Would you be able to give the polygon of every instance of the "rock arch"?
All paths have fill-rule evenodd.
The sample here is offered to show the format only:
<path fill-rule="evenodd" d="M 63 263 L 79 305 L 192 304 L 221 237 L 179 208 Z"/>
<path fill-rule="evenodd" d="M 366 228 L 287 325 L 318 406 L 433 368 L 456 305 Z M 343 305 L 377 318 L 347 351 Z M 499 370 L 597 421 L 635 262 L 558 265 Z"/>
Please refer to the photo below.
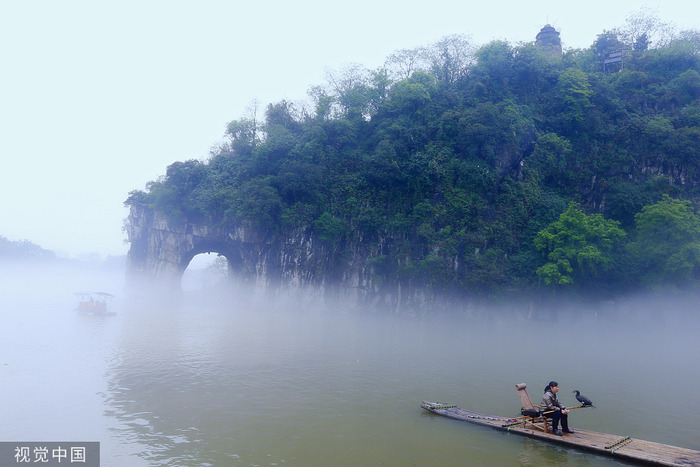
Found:
<path fill-rule="evenodd" d="M 198 254 L 215 252 L 227 258 L 229 266 L 229 276 L 240 285 L 252 287 L 256 293 L 263 293 L 265 297 L 297 300 L 300 304 L 317 303 L 341 303 L 345 306 L 361 306 L 364 310 L 386 305 L 397 310 L 403 300 L 418 303 L 425 300 L 425 291 L 414 297 L 403 291 L 402 284 L 378 280 L 368 259 L 386 253 L 390 248 L 390 241 L 369 244 L 359 243 L 330 244 L 319 240 L 313 233 L 301 228 L 282 233 L 257 230 L 244 226 L 229 226 L 225 228 L 191 220 L 170 222 L 164 214 L 145 205 L 132 204 L 125 226 L 130 247 L 127 257 L 126 283 L 129 290 L 145 286 L 152 290 L 181 291 L 182 276 L 193 257 Z"/>
<path fill-rule="evenodd" d="M 221 242 L 213 242 L 205 241 L 207 242 L 202 242 L 198 245 L 193 245 L 193 249 L 183 252 L 183 259 L 181 267 L 184 267 L 181 272 L 182 276 L 194 257 L 200 254 L 209 254 L 214 253 L 223 257 L 226 258 L 229 272 L 229 277 L 234 277 L 238 271 L 243 270 L 243 262 L 242 257 L 239 251 L 233 251 Z"/>
<path fill-rule="evenodd" d="M 157 284 L 168 289 L 179 289 L 183 274 L 193 257 L 202 253 L 218 253 L 228 260 L 230 275 L 243 282 L 254 282 L 257 275 L 257 265 L 260 254 L 260 243 L 244 229 L 227 230 L 189 221 L 178 223 L 169 222 L 163 214 L 142 205 L 131 206 L 126 225 L 128 239 L 131 245 L 127 257 L 127 284 L 132 287 L 145 283 L 151 286 Z"/>

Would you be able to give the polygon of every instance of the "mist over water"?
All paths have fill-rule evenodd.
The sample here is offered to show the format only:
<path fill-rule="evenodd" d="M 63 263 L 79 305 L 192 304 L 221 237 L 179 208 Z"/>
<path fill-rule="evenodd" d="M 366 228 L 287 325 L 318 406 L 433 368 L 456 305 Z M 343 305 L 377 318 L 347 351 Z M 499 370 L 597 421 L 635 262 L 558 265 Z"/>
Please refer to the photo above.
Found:
<path fill-rule="evenodd" d="M 123 290 L 123 272 L 24 266 L 1 270 L 0 385 L 0 440 L 7 441 L 76 440 L 101 441 L 103 466 L 199 465 L 619 465 L 612 460 L 434 416 L 420 409 L 421 400 L 443 401 L 493 415 L 515 416 L 520 407 L 514 384 L 526 381 L 532 401 L 538 402 L 548 380 L 556 379 L 562 388 L 558 396 L 566 406 L 578 405 L 570 391 L 578 389 L 599 408 L 572 411 L 571 426 L 698 449 L 700 444 L 695 397 L 700 381 L 697 301 L 687 297 L 639 297 L 595 307 L 569 303 L 547 309 L 521 304 L 500 305 L 476 314 L 428 310 L 418 318 L 388 313 L 345 313 L 337 305 L 294 310 L 282 303 L 266 304 L 229 292 L 190 290 L 177 299 L 128 299 Z M 115 316 L 92 316 L 76 313 L 74 291 L 101 290 L 115 294 Z"/>

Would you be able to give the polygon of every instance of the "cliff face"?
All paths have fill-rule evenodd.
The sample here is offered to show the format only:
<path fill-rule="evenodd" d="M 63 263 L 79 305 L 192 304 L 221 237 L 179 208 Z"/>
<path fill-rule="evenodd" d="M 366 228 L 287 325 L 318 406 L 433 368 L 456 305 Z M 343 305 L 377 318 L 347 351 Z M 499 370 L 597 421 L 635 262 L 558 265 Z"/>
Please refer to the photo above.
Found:
<path fill-rule="evenodd" d="M 192 258 L 199 253 L 217 253 L 227 258 L 231 280 L 241 286 L 250 286 L 259 293 L 274 297 L 293 295 L 309 298 L 336 299 L 359 305 L 375 306 L 380 302 L 396 306 L 395 301 L 400 299 L 400 294 L 383 292 L 373 278 L 371 266 L 367 266 L 367 259 L 380 254 L 381 245 L 346 248 L 341 255 L 337 246 L 332 246 L 318 240 L 315 235 L 299 230 L 282 234 L 258 231 L 242 226 L 226 229 L 187 221 L 176 224 L 168 222 L 164 214 L 142 205 L 131 206 L 126 228 L 130 247 L 127 258 L 127 283 L 131 286 L 156 283 L 171 289 L 179 290 L 182 276 Z"/>

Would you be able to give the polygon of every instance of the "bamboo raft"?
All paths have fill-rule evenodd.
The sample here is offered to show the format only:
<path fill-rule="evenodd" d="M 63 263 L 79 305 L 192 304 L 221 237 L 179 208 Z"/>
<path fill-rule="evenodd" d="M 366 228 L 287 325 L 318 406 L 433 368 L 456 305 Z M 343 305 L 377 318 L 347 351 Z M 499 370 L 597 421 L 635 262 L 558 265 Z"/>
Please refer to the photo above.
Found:
<path fill-rule="evenodd" d="M 576 428 L 574 433 L 561 436 L 537 429 L 526 423 L 520 418 L 510 418 L 488 415 L 463 409 L 451 404 L 424 401 L 420 406 L 424 409 L 436 414 L 454 419 L 534 438 L 544 441 L 579 449 L 623 460 L 652 465 L 677 466 L 700 466 L 700 451 L 658 443 Z"/>

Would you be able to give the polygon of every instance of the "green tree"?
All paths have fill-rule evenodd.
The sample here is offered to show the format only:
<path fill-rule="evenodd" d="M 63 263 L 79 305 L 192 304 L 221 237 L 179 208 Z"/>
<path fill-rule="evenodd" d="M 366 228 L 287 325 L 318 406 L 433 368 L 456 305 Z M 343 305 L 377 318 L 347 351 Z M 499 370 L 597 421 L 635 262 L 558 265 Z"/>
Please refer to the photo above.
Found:
<path fill-rule="evenodd" d="M 332 215 L 328 212 L 324 212 L 314 223 L 315 227 L 319 234 L 319 238 L 324 242 L 333 243 L 339 240 L 344 233 L 346 228 L 343 220 Z"/>
<path fill-rule="evenodd" d="M 167 167 L 166 176 L 161 180 L 149 183 L 148 187 L 150 192 L 148 197 L 135 191 L 129 198 L 130 202 L 139 202 L 160 208 L 170 222 L 177 223 L 182 221 L 189 216 L 197 217 L 200 213 L 197 208 L 197 203 L 195 194 L 207 175 L 207 166 L 198 160 L 188 160 L 184 162 L 176 162 Z"/>
<path fill-rule="evenodd" d="M 255 179 L 244 182 L 238 195 L 235 205 L 230 208 L 227 216 L 230 220 L 237 219 L 250 226 L 260 228 L 274 230 L 278 229 L 278 222 L 282 207 L 282 201 L 277 190 L 271 185 L 269 177 L 264 179 Z"/>
<path fill-rule="evenodd" d="M 614 31 L 605 31 L 601 34 L 599 34 L 591 47 L 597 62 L 602 67 L 598 71 L 602 70 L 603 61 L 605 60 L 610 53 L 622 51 L 626 46 L 620 39 L 618 31 L 612 30 Z"/>
<path fill-rule="evenodd" d="M 596 276 L 598 272 L 609 270 L 613 263 L 612 252 L 627 234 L 619 228 L 617 221 L 605 219 L 601 214 L 586 215 L 571 202 L 566 212 L 560 215 L 559 219 L 538 233 L 534 240 L 535 248 L 545 254 L 547 262 L 536 270 L 537 275 L 548 285 L 558 285 L 573 284 L 578 280 L 582 282 Z"/>
<path fill-rule="evenodd" d="M 416 79 L 407 79 L 397 83 L 391 88 L 390 95 L 390 99 L 388 103 L 388 109 L 393 112 L 404 112 L 417 111 L 430 101 L 430 93 L 428 87 Z"/>
<path fill-rule="evenodd" d="M 556 83 L 556 78 L 561 66 L 561 59 L 553 56 L 547 53 L 541 48 L 532 43 L 518 48 L 514 54 L 513 64 L 512 68 L 513 78 L 511 85 L 513 91 L 528 99 L 536 99 L 541 92 L 547 90 L 551 85 Z"/>
<path fill-rule="evenodd" d="M 327 71 L 326 77 L 341 116 L 350 120 L 356 120 L 362 118 L 367 118 L 372 112 L 378 98 L 377 93 L 377 89 L 372 86 L 380 81 L 377 73 L 372 73 L 363 66 L 358 64 L 351 64 L 345 66 L 342 70 L 336 71 Z"/>
<path fill-rule="evenodd" d="M 259 143 L 259 124 L 253 119 L 243 118 L 238 120 L 234 120 L 228 123 L 227 127 L 226 134 L 230 139 L 230 146 L 233 153 L 240 155 L 249 155 Z"/>
<path fill-rule="evenodd" d="M 526 167 L 535 169 L 543 178 L 547 185 L 561 187 L 570 186 L 574 177 L 573 171 L 568 170 L 569 160 L 572 156 L 572 146 L 569 140 L 554 133 L 545 133 L 537 138 L 534 145 L 534 150 L 531 156 L 526 162 Z"/>
<path fill-rule="evenodd" d="M 593 91 L 588 81 L 587 74 L 580 70 L 572 68 L 569 68 L 561 73 L 555 89 L 555 93 L 553 101 L 555 106 L 551 115 L 555 118 L 558 116 L 564 129 L 574 130 L 585 120 L 586 112 L 591 106 L 590 100 L 593 94 Z"/>
<path fill-rule="evenodd" d="M 481 75 L 502 80 L 506 80 L 510 77 L 512 72 L 513 50 L 508 42 L 500 40 L 495 40 L 479 48 L 475 53 L 477 64 L 474 71 L 479 75 Z"/>
<path fill-rule="evenodd" d="M 684 285 L 695 280 L 700 268 L 700 218 L 692 209 L 689 201 L 674 199 L 665 194 L 660 201 L 652 205 L 646 206 L 635 216 L 637 231 L 636 240 L 630 244 L 629 249 L 639 268 L 638 272 L 643 283 L 649 285 L 657 284 Z"/>

